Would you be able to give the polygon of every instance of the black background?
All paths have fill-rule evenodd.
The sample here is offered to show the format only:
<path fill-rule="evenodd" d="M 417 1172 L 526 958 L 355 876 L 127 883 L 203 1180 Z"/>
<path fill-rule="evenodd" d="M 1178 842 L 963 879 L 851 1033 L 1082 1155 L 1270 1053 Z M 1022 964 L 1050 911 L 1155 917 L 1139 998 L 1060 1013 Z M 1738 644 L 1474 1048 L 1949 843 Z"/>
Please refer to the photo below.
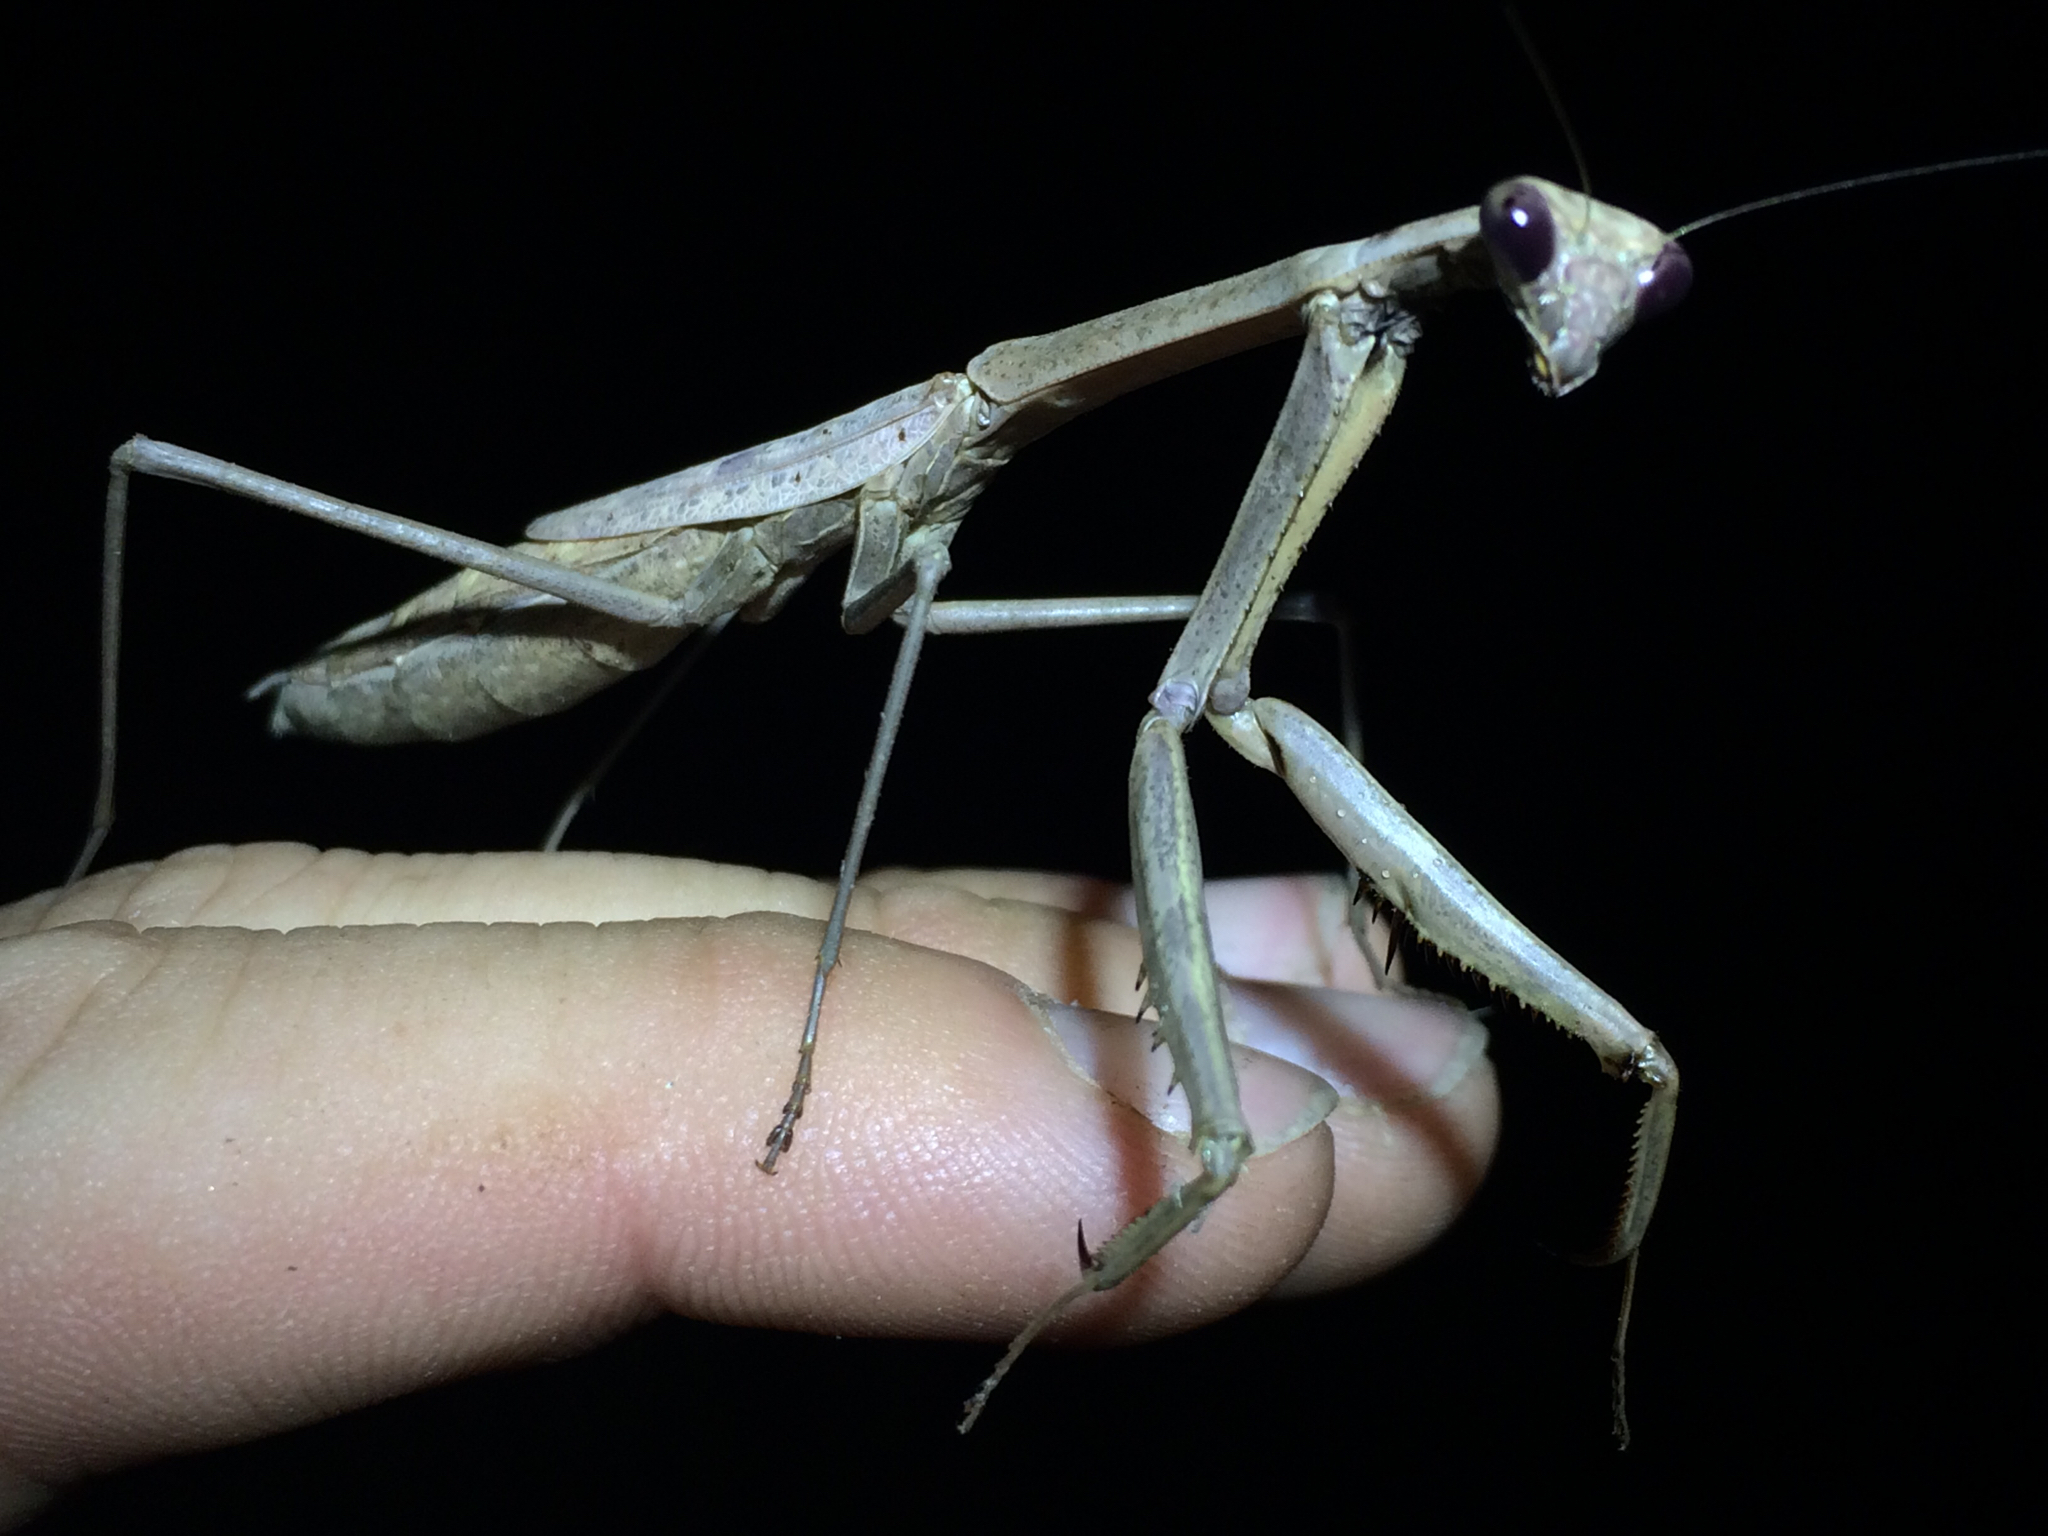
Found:
<path fill-rule="evenodd" d="M 1432 319 L 1398 410 L 1296 578 L 1346 597 L 1366 620 L 1371 768 L 1521 916 L 1661 1033 L 1685 1068 L 1686 1110 L 1637 1305 L 1634 1451 L 1607 1448 L 1604 1356 L 1617 1282 L 1546 1256 L 1541 1170 L 1593 1071 L 1582 1050 L 1534 1031 L 1497 1031 L 1510 1119 L 1497 1178 L 1449 1241 L 1383 1284 L 1134 1351 L 1034 1355 L 966 1443 L 949 1427 L 988 1347 L 772 1336 L 670 1320 L 579 1361 L 456 1385 L 263 1443 L 121 1474 L 53 1510 L 52 1532 L 179 1515 L 219 1529 L 481 1523 L 524 1511 L 604 1525 L 718 1515 L 818 1528 L 850 1505 L 980 1522 L 1038 1506 L 1082 1522 L 1122 1500 L 1198 1522 L 1240 1491 L 1285 1526 L 1497 1505 L 1601 1520 L 1788 1495 L 1833 1504 L 1998 1497 L 1968 1452 L 1995 1450 L 2033 1347 L 2008 1297 L 2032 1194 L 2029 1075 L 2012 1061 L 2039 1023 L 2030 912 L 2034 593 L 2044 168 L 2024 165 L 1820 201 L 1700 233 L 1694 295 L 1561 404 L 1537 397 L 1498 305 L 1471 300 Z M 4 895 L 61 879 L 90 801 L 99 501 L 106 453 L 138 430 L 376 506 L 507 542 L 537 513 L 805 426 L 1026 334 L 1472 201 L 1503 174 L 1574 175 L 1537 83 L 1494 11 L 1257 13 L 1208 29 L 1076 28 L 1043 13 L 882 15 L 825 33 L 766 9 L 648 32 L 466 12 L 459 21 L 231 26 L 89 14 L 10 44 L 6 505 L 11 599 L 0 612 Z M 131 540 L 120 819 L 103 866 L 202 842 L 274 839 L 407 851 L 528 847 L 634 693 L 464 747 L 363 752 L 267 738 L 245 685 L 440 574 L 415 557 L 227 498 L 143 483 Z M 2017 22 L 1925 12 L 1914 26 L 1699 13 L 1684 30 L 1537 6 L 1528 16 L 1590 157 L 1595 193 L 1671 226 L 1728 204 L 1841 176 L 2048 142 L 2036 39 Z M 1166 633 L 935 642 L 920 677 L 869 861 L 1125 871 L 1122 775 Z M 836 862 L 893 646 L 836 630 L 836 567 L 772 625 L 733 632 L 609 784 L 575 841 L 828 874 Z M 1206 570 L 1292 369 L 1284 346 L 1145 391 L 1036 445 L 998 479 L 955 544 L 954 596 L 1194 589 Z M 1329 851 L 1276 785 L 1201 741 L 1193 763 L 1212 876 L 1327 867 Z M 1263 655 L 1259 688 L 1334 712 L 1322 650 L 1282 634 Z"/>

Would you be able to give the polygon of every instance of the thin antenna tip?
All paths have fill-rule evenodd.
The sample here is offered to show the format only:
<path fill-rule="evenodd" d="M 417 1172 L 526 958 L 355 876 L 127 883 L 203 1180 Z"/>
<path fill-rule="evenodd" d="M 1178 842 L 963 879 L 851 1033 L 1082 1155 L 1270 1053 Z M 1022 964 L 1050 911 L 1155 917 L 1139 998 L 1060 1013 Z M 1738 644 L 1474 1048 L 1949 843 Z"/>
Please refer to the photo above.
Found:
<path fill-rule="evenodd" d="M 1933 175 L 2048 158 L 2048 148 L 2035 148 L 1938 162 L 1915 167 L 1851 177 L 1754 200 L 1725 209 L 1688 222 L 1671 231 L 1671 239 L 1678 240 L 1709 226 L 1757 211 L 1850 190 Z"/>

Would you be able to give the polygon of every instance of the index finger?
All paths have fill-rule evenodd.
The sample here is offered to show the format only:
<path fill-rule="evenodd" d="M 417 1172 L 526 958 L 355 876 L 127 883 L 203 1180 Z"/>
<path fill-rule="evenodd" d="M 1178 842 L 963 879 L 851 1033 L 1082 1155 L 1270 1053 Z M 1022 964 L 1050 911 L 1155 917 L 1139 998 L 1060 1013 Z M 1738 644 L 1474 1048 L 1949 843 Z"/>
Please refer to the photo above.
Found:
<path fill-rule="evenodd" d="M 579 861 L 370 861 L 258 849 L 246 857 L 210 851 L 105 878 L 8 916 L 0 952 L 0 1048 L 11 1087 L 0 1122 L 0 1220 L 17 1255 L 0 1315 L 0 1460 L 51 1478 L 162 1448 L 240 1437 L 486 1363 L 604 1336 L 659 1305 L 723 1320 L 846 1331 L 1000 1336 L 1067 1280 L 1076 1213 L 1104 1234 L 1186 1172 L 1143 1029 L 1065 1008 L 939 946 L 854 936 L 831 992 L 817 1093 L 784 1174 L 770 1182 L 749 1166 L 786 1083 L 816 942 L 815 924 L 782 914 L 530 927 L 506 921 L 334 928 L 300 918 L 583 911 Z M 1268 1146 L 1204 1231 L 1075 1321 L 1124 1337 L 1190 1325 L 1266 1291 L 1316 1244 L 1333 1182 L 1329 1133 L 1300 1126 L 1298 1071 L 1242 1053 L 1238 1070 Z M 882 900 L 876 920 L 1009 953 L 1020 969 L 1129 986 L 1111 928 L 995 904 L 978 916 L 958 890 Z M 1491 1123 L 1486 1084 L 1470 1141 L 1441 1187 L 1469 1188 Z M 702 884 L 703 900 L 764 898 L 745 872 Z M 645 889 L 691 886 L 685 872 L 648 870 Z M 1425 1202 L 1438 1225 L 1455 1196 Z M 125 1386 L 111 1405 L 95 1381 Z"/>

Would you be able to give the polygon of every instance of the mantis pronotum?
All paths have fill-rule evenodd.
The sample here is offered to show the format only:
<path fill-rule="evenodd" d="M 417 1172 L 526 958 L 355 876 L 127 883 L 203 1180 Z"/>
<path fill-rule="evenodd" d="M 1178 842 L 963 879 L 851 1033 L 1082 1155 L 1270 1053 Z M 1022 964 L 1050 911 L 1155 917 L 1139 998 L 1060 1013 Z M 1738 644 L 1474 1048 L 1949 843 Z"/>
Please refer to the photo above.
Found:
<path fill-rule="evenodd" d="M 138 422 L 151 426 L 162 435 L 211 447 L 217 446 L 242 460 L 288 471 L 296 478 L 323 484 L 338 484 L 363 499 L 387 504 L 410 505 L 405 497 L 379 488 L 358 488 L 360 482 L 339 480 L 331 474 L 318 473 L 319 465 L 301 468 L 296 464 L 285 464 L 264 453 L 260 446 L 245 447 L 231 439 L 169 423 L 160 424 L 157 415 L 134 416 L 122 424 L 122 431 Z M 965 352 L 970 352 L 993 334 L 1007 334 L 1036 328 L 1042 324 L 1056 324 L 1075 315 L 1098 312 L 1128 298 L 1137 298 L 1154 289 L 1173 286 L 1174 282 L 1162 284 L 1136 280 L 1126 285 L 1123 291 L 1112 295 L 1104 302 L 1083 302 L 1078 309 L 1067 304 L 1064 311 L 1035 316 L 1020 323 L 995 322 L 992 327 L 973 312 L 973 306 L 962 300 L 948 299 L 948 306 L 962 314 L 961 325 L 967 330 Z M 1260 237 L 1241 255 L 1218 261 L 1210 260 L 1194 272 L 1177 268 L 1175 281 L 1182 279 L 1193 281 L 1220 271 L 1234 270 L 1251 264 L 1278 250 L 1290 249 L 1311 242 L 1321 231 L 1299 238 L 1279 237 L 1267 231 L 1260 231 Z M 1673 452 L 1667 449 L 1663 456 L 1663 472 L 1648 483 L 1650 500 L 1660 507 L 1668 506 L 1679 491 L 1671 482 L 1680 467 L 1688 467 L 1699 462 L 1701 455 L 1683 449 Z M 1561 478 L 1569 482 L 1593 477 L 1595 466 L 1603 466 L 1606 462 L 1589 440 L 1555 448 L 1562 460 Z M 1681 419 L 1686 413 L 1685 407 L 1654 408 L 1640 424 L 1623 429 L 1621 435 L 1646 438 L 1659 428 L 1677 432 L 1685 429 Z M 735 435 L 728 431 L 716 441 L 708 442 L 702 452 L 679 452 L 672 447 L 664 449 L 667 457 L 656 464 L 679 462 L 717 451 L 730 443 L 742 442 L 780 429 L 780 424 L 771 424 L 765 427 Z M 1627 171 L 1605 169 L 1611 158 L 1595 138 L 1595 171 L 1602 171 L 1602 186 L 1613 186 L 1616 196 L 1628 202 L 1619 189 L 1626 184 Z M 1426 341 L 1422 362 L 1436 365 L 1434 371 L 1452 372 L 1453 366 L 1437 348 L 1457 344 L 1445 341 L 1440 326 Z M 875 364 L 871 356 L 864 359 L 863 376 L 872 380 L 878 374 L 883 382 L 893 381 L 899 372 L 907 379 L 926 369 L 922 361 L 908 371 L 886 364 Z M 919 857 L 915 843 L 897 843 L 895 851 L 888 851 L 887 839 L 894 834 L 891 827 L 908 817 L 901 809 L 893 819 L 885 810 L 882 836 L 885 840 L 885 857 Z M 1640 349 L 1632 363 L 1647 371 L 1661 367 L 1649 355 L 1669 338 L 1658 337 L 1653 345 L 1651 338 L 1639 338 L 1631 347 Z M 993 537 L 987 525 L 998 520 L 997 510 L 993 506 L 983 509 L 971 534 L 962 541 L 962 553 L 969 553 L 974 536 Z M 1411 414 L 1419 414 L 1417 400 L 1411 399 L 1397 418 L 1386 445 L 1375 453 L 1390 451 L 1410 424 L 1405 418 Z M 891 785 L 889 807 L 904 807 L 923 797 L 917 789 L 903 787 L 911 781 L 899 780 Z M 1504 389 L 1520 390 L 1522 386 L 1510 355 L 1511 347 L 1495 347 L 1494 357 L 1508 373 Z M 1747 167 L 1743 183 L 1734 195 L 1756 190 L 1768 190 L 1781 184 L 1786 178 L 1768 178 L 1760 188 L 1756 182 L 1761 173 Z M 1391 550 L 1388 543 L 1372 545 L 1374 569 L 1383 569 L 1386 562 L 1400 562 L 1411 558 Z M 1560 433 L 1565 431 L 1554 416 L 1543 420 L 1537 429 L 1540 443 L 1558 445 Z M 634 807 L 636 799 L 644 806 L 645 798 L 622 787 L 615 788 L 607 804 L 609 808 Z M 336 621 L 346 619 L 347 613 L 337 613 L 307 624 L 306 639 L 338 626 Z M 1401 206 L 1419 212 L 1434 208 L 1446 201 L 1441 195 L 1433 194 L 1429 197 L 1407 200 Z M 1424 678 L 1419 689 L 1427 702 L 1433 699 L 1441 705 L 1448 690 Z M 1416 723 L 1400 734 L 1419 735 L 1431 729 L 1427 722 L 1428 709 L 1420 709 L 1411 717 Z M 1458 395 L 1465 382 L 1463 370 L 1459 370 L 1459 378 L 1450 382 L 1438 398 L 1447 402 Z M 278 647 L 265 645 L 253 660 L 258 671 L 280 652 Z M 1666 182 L 1658 182 L 1660 199 L 1659 212 L 1668 207 L 1679 194 L 1665 190 Z M 1112 435 L 1109 416 L 1098 418 L 1093 429 L 1101 440 Z M 1714 263 L 1717 280 L 1725 279 L 1729 266 L 1736 264 L 1723 254 Z M 297 832 L 302 825 L 283 813 L 276 824 L 279 831 Z M 1389 671 L 1397 679 L 1407 674 L 1402 660 L 1397 653 L 1388 662 Z M 1682 189 L 1684 196 L 1678 207 L 1688 210 L 1701 204 L 1688 187 Z M 1779 237 L 1759 236 L 1760 243 L 1769 245 L 1774 252 L 1783 252 L 1783 243 Z M 935 355 L 942 361 L 951 361 L 960 348 L 936 347 Z M 832 855 L 822 849 L 807 856 L 813 864 L 822 867 Z M 1922 194 L 1915 191 L 1896 194 L 1900 204 L 1913 202 Z M 383 764 L 354 770 L 372 776 L 385 772 Z M 1413 625 L 1407 621 L 1400 621 L 1390 627 L 1404 633 L 1413 633 Z M 1447 735 L 1456 736 L 1464 734 L 1455 722 L 1441 727 Z M 1229 477 L 1219 468 L 1208 475 L 1210 482 L 1226 481 Z M 915 752 L 907 752 L 898 772 L 904 772 L 911 767 Z M 411 571 L 401 571 L 392 585 L 399 586 L 411 579 Z M 1411 795 L 1411 802 L 1423 800 L 1423 794 L 1409 788 L 1404 780 L 1403 791 Z M 1613 536 L 1617 540 L 1625 540 L 1631 536 L 1617 523 Z M 1475 851 L 1466 855 L 1475 866 L 1484 866 L 1484 859 Z M 1654 393 L 1653 385 L 1646 383 L 1636 392 L 1647 398 Z M 1271 391 L 1269 387 L 1264 390 L 1246 390 L 1247 394 L 1270 398 Z M 1341 224 L 1326 231 L 1333 236 L 1343 233 L 1348 225 Z M 872 393 L 870 385 L 849 383 L 847 387 Z M 314 828 L 321 837 L 335 836 L 346 838 L 351 835 L 345 831 L 334 835 Z M 1618 402 L 1614 407 L 1601 406 L 1589 407 L 1604 412 L 1621 409 Z M 546 795 L 541 794 L 539 816 L 544 819 Z M 1437 821 L 1437 813 L 1433 810 L 1423 812 L 1426 820 Z M 1590 401 L 1598 397 L 1600 390 L 1598 386 L 1583 399 Z M 1467 841 L 1452 839 L 1453 845 L 1464 852 Z M 1825 223 L 1838 215 L 1815 215 L 1817 221 Z M 1113 845 L 1115 816 L 1112 804 L 1110 837 Z M 1111 576 L 1103 580 L 1102 586 L 1116 585 L 1117 577 Z M 510 841 L 520 834 L 498 834 L 500 841 Z M 918 835 L 913 829 L 905 828 L 900 835 L 909 838 Z M 1672 578 L 1673 573 L 1659 565 L 1658 575 Z M 1078 585 L 1092 587 L 1097 585 L 1092 572 L 1090 579 Z M 219 831 L 225 824 L 217 821 L 208 831 Z M 1500 729 L 1520 733 L 1521 727 L 1507 726 Z M 1334 524 L 1322 537 L 1329 538 L 1336 532 Z M 1809 296 L 1803 308 L 1811 310 L 1814 300 Z M 1396 536 L 1383 532 L 1375 538 L 1391 539 Z M 852 350 L 864 352 L 870 350 L 863 343 Z M 650 756 L 659 758 L 659 748 L 650 748 Z M 1762 550 L 1754 556 L 1760 561 L 1768 557 Z M 369 836 L 356 833 L 356 840 L 369 841 Z M 934 685 L 928 680 L 920 686 L 928 691 Z M 1056 445 L 1049 443 L 1037 452 L 1049 451 Z M 1798 175 L 1809 176 L 1815 173 L 1802 168 Z M 1473 750 L 1468 743 L 1459 747 L 1460 752 Z M 287 762 L 297 761 L 304 755 L 295 753 Z M 1603 384 L 1612 387 L 1612 377 L 1601 380 Z M 1490 729 L 1476 733 L 1490 739 Z M 846 285 L 851 288 L 860 286 L 850 278 Z M 1561 943 L 1561 948 L 1574 949 L 1573 943 Z M 1249 404 L 1242 404 L 1233 409 L 1250 410 Z M 570 498 L 545 498 L 541 504 L 551 504 L 554 499 Z M 1772 326 L 1773 331 L 1783 329 L 1780 321 Z M 1211 836 L 1216 836 L 1221 830 L 1211 826 Z M 1468 428 L 1462 420 L 1458 425 L 1460 432 Z M 1384 222 L 1375 218 L 1367 221 L 1370 225 Z M 238 675 L 236 682 L 247 682 L 247 677 Z M 1114 863 L 1105 857 L 1102 862 L 1105 867 Z M 1532 878 L 1526 884 L 1541 884 L 1540 880 Z M 1393 778 L 1398 777 L 1391 768 L 1386 776 Z M 999 848 L 991 857 L 1005 856 Z M 1105 442 L 1104 446 L 1114 453 L 1116 448 Z M 1131 579 L 1124 577 L 1122 585 L 1131 585 Z M 1696 294 L 1693 303 L 1701 302 L 1702 295 Z M 326 559 L 324 546 L 318 558 Z M 827 819 L 835 817 L 840 813 L 834 810 Z M 623 477 L 614 473 L 610 478 L 615 480 Z M 913 729 L 917 711 L 913 706 Z M 1149 637 L 1149 643 L 1156 644 L 1156 637 Z M 931 696 L 928 692 L 920 696 L 928 700 Z M 140 727 L 137 734 L 141 734 L 148 728 Z M 1498 317 L 1486 316 L 1488 323 Z M 285 646 L 282 653 L 288 653 L 291 647 Z M 1549 924 L 1538 923 L 1548 931 Z M 331 813 L 323 810 L 319 814 L 324 816 Z M 1014 287 L 1017 279 L 1008 279 Z M 1719 435 L 1725 438 L 1731 434 L 1725 432 Z M 1341 520 L 1342 509 L 1335 515 Z M 1060 468 L 1051 473 L 1065 473 Z M 488 839 L 493 834 L 480 834 Z M 1264 430 L 1261 422 L 1256 430 Z M 1643 182 L 1639 172 L 1638 185 Z M 1978 194 L 1988 198 L 1993 194 Z M 852 398 L 865 397 L 857 393 Z M 136 783 L 131 775 L 131 787 Z M 1513 451 L 1502 450 L 1512 456 Z M 1143 585 L 1157 585 L 1148 581 Z M 470 762 L 481 761 L 471 757 Z"/>

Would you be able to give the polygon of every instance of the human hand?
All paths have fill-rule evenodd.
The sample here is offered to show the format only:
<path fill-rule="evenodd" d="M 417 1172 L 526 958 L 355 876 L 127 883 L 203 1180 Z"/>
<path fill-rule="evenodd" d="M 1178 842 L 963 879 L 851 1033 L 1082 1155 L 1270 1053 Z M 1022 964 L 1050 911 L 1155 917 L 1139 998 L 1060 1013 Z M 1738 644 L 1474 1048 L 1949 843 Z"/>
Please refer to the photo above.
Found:
<path fill-rule="evenodd" d="M 786 1091 L 829 888 L 803 879 L 682 861 L 596 855 L 372 856 L 270 845 L 198 849 L 0 910 L 0 1461 L 24 1505 L 42 1485 L 154 1454 L 248 1438 L 470 1371 L 592 1344 L 663 1308 L 724 1322 L 836 1332 L 1002 1339 L 1071 1280 L 1076 1216 L 1098 1242 L 1188 1172 L 1184 1095 L 1164 1095 L 1167 1060 L 1131 1022 L 1139 948 L 1122 893 L 1098 882 L 1022 874 L 884 872 L 864 881 L 823 1020 L 817 1080 L 792 1153 L 771 1180 L 752 1166 Z M 1239 1072 L 1261 1152 L 1193 1241 L 1183 1236 L 1125 1286 L 1076 1307 L 1054 1336 L 1112 1343 L 1193 1327 L 1260 1297 L 1345 1286 L 1398 1262 L 1442 1230 L 1479 1181 L 1495 1136 L 1497 1104 L 1477 1025 L 1442 1005 L 1373 996 L 1332 882 L 1309 879 L 1221 883 L 1209 892 L 1220 961 L 1234 976 L 1235 1033 L 1312 1069 L 1344 1093 L 1332 1113 L 1308 1073 L 1241 1051 Z"/>

